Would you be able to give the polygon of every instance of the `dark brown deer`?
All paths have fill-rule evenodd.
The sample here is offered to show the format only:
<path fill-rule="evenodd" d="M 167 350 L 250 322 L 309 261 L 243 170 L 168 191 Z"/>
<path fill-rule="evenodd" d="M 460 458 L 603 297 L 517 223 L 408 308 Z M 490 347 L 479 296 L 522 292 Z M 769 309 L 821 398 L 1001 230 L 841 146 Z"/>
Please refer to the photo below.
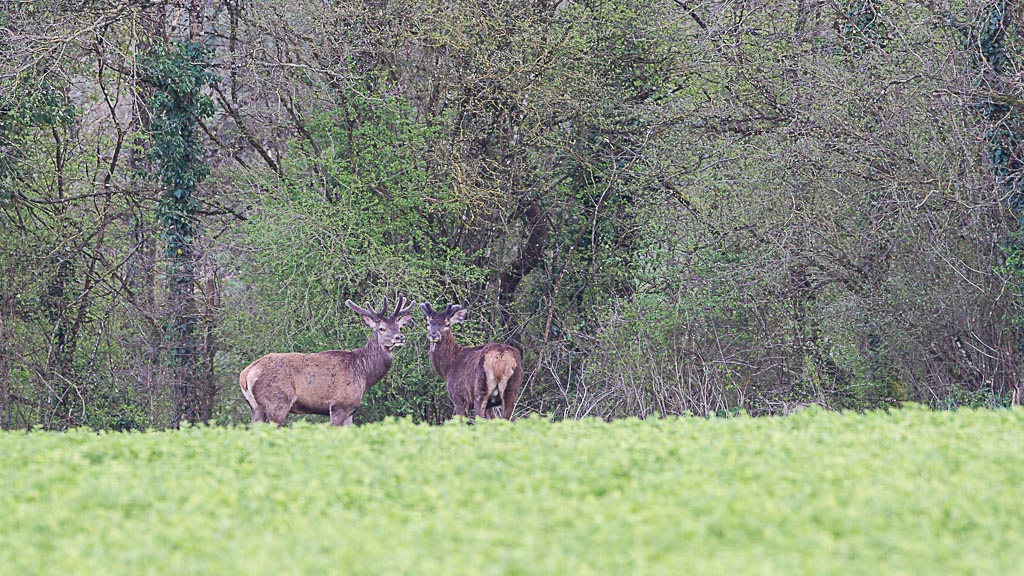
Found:
<path fill-rule="evenodd" d="M 427 302 L 420 305 L 427 318 L 428 338 L 430 342 L 429 355 L 433 367 L 439 376 L 446 381 L 447 388 L 455 407 L 455 414 L 468 417 L 470 407 L 474 410 L 475 416 L 490 419 L 490 408 L 501 406 L 503 418 L 510 420 L 522 380 L 523 370 L 520 352 L 514 347 L 499 343 L 492 343 L 470 348 L 461 347 L 455 340 L 450 327 L 465 320 L 469 310 L 455 304 L 448 304 L 444 311 L 435 312 Z"/>
<path fill-rule="evenodd" d="M 251 409 L 253 422 L 270 422 L 283 425 L 288 414 L 316 414 L 329 416 L 331 426 L 351 425 L 353 412 L 360 406 L 364 393 L 385 376 L 393 362 L 393 350 L 404 345 L 406 338 L 400 331 L 411 319 L 415 302 L 407 303 L 406 298 L 399 293 L 398 304 L 392 313 L 386 317 L 387 299 L 382 303 L 380 312 L 374 312 L 368 303 L 364 309 L 347 299 L 346 305 L 360 316 L 364 322 L 372 331 L 365 347 L 353 350 L 332 350 L 309 354 L 297 353 L 273 353 L 262 357 L 251 364 L 240 373 L 239 380 L 241 390 Z"/>

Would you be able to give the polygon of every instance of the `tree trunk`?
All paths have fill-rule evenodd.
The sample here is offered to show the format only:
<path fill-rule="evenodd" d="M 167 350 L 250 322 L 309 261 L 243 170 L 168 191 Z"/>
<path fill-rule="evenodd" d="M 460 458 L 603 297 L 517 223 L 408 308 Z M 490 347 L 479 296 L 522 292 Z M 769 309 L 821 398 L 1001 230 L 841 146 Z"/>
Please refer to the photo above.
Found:
<path fill-rule="evenodd" d="M 9 292 L 5 283 L 4 289 L 0 294 L 0 430 L 4 430 L 11 426 L 12 416 L 10 388 L 10 343 L 13 335 L 9 325 L 9 318 L 13 318 L 14 310 L 14 294 Z M 11 273 L 6 276 L 11 278 Z"/>
<path fill-rule="evenodd" d="M 519 285 L 523 279 L 527 275 L 541 262 L 547 243 L 550 227 L 546 213 L 536 198 L 525 200 L 525 206 L 522 210 L 522 215 L 529 231 L 526 243 L 521 247 L 520 254 L 499 277 L 499 295 L 498 300 L 506 332 L 506 337 L 514 342 L 518 340 L 518 334 L 513 329 L 514 323 L 512 319 L 512 303 Z"/>

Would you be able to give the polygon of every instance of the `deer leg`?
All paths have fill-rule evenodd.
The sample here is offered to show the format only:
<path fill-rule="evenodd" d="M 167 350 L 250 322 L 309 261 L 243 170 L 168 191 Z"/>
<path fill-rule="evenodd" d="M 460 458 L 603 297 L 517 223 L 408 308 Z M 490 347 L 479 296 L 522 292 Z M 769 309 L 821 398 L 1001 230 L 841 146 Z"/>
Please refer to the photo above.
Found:
<path fill-rule="evenodd" d="M 487 407 L 488 405 L 488 396 L 482 394 L 476 404 L 476 416 L 482 418 L 486 419 L 490 419 L 491 417 Z"/>
<path fill-rule="evenodd" d="M 459 416 L 468 417 L 469 406 L 470 402 L 466 395 L 466 389 L 461 390 L 455 386 L 449 385 L 449 393 L 454 406 L 454 415 Z"/>
<path fill-rule="evenodd" d="M 271 422 L 278 425 L 279 427 L 283 427 L 291 408 L 291 404 L 280 404 L 276 405 L 272 404 L 265 408 L 264 422 Z"/>
<path fill-rule="evenodd" d="M 516 391 L 511 386 L 507 386 L 504 392 L 502 400 L 502 416 L 507 420 L 511 420 L 513 408 L 516 400 Z"/>
<path fill-rule="evenodd" d="M 513 411 L 519 392 L 522 382 L 522 372 L 521 366 L 516 368 L 505 383 L 502 392 L 502 415 L 506 420 L 511 420 Z"/>
<path fill-rule="evenodd" d="M 353 419 L 354 409 L 346 409 L 344 408 L 331 406 L 330 411 L 330 425 L 335 426 L 351 426 L 353 423 Z"/>
<path fill-rule="evenodd" d="M 266 385 L 259 382 L 250 387 L 252 398 L 250 404 L 254 412 L 253 416 L 254 420 L 259 416 L 261 422 L 272 422 L 282 427 L 296 400 L 295 395 L 272 385 Z"/>
<path fill-rule="evenodd" d="M 267 417 L 266 412 L 259 404 L 254 397 L 249 399 L 247 395 L 247 402 L 250 408 L 251 418 L 251 423 L 260 423 L 267 422 Z"/>
<path fill-rule="evenodd" d="M 477 381 L 474 385 L 472 391 L 472 395 L 475 413 L 475 417 L 489 419 L 490 415 L 488 409 L 490 387 L 492 376 L 490 373 L 485 372 Z"/>
<path fill-rule="evenodd" d="M 467 407 L 465 402 L 460 398 L 453 396 L 454 414 L 458 416 L 466 416 L 466 411 Z"/>
<path fill-rule="evenodd" d="M 262 408 L 258 406 L 251 407 L 251 411 L 252 423 L 262 423 L 267 422 L 267 414 Z"/>

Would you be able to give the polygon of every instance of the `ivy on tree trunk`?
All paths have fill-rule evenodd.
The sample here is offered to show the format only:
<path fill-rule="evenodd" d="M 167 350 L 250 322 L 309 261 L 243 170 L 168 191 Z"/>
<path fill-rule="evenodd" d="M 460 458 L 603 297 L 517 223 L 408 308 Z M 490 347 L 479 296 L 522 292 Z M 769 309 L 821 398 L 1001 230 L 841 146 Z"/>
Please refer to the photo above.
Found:
<path fill-rule="evenodd" d="M 1008 85 L 1014 72 L 1006 45 L 1006 36 L 1012 25 L 1017 6 L 1011 0 L 996 0 L 985 4 L 973 26 L 967 29 L 963 41 L 964 48 L 969 51 L 973 65 L 979 73 L 983 95 L 976 105 L 988 125 L 985 135 L 991 169 L 997 185 L 1001 187 L 1016 224 L 1003 248 L 1006 271 L 1016 278 L 1017 290 L 1016 346 L 1018 351 L 1024 351 L 1024 331 L 1020 309 L 1024 299 L 1024 217 L 1024 127 L 1019 112 L 998 95 L 1009 92 Z M 1012 394 L 1014 403 L 1019 402 L 1022 390 L 1018 383 Z"/>
<path fill-rule="evenodd" d="M 1018 226 L 1006 247 L 1007 265 L 1024 282 L 1024 240 L 1021 229 L 1024 224 L 1024 158 L 1020 155 L 1024 141 L 1024 131 L 1019 114 L 1003 100 L 997 97 L 1014 71 L 1006 47 L 1006 34 L 1012 23 L 1012 3 L 1007 0 L 997 0 L 986 5 L 964 39 L 964 47 L 970 51 L 973 64 L 982 76 L 984 95 L 977 105 L 989 126 L 985 134 L 991 168 L 998 184 L 1003 188 L 1008 205 L 1017 221 Z"/>
<path fill-rule="evenodd" d="M 201 122 L 214 113 L 213 101 L 201 91 L 215 81 L 215 75 L 208 70 L 208 53 L 201 45 L 191 42 L 167 42 L 154 45 L 144 62 L 144 80 L 154 88 L 150 103 L 151 121 L 149 130 L 153 145 L 151 151 L 156 178 L 163 188 L 156 212 L 166 255 L 170 260 L 169 287 L 169 313 L 165 327 L 172 371 L 173 426 L 182 420 L 195 421 L 200 419 L 199 381 L 201 377 L 199 352 L 196 338 L 198 317 L 195 289 L 197 278 L 195 242 L 195 222 L 198 205 L 195 196 L 197 186 L 207 176 L 209 169 L 203 161 L 205 150 L 198 134 Z"/>

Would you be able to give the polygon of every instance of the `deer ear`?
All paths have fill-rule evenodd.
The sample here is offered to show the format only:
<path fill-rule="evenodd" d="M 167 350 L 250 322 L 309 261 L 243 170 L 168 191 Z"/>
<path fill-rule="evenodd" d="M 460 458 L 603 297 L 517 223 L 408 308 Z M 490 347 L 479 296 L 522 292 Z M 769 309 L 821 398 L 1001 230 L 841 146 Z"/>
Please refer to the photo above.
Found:
<path fill-rule="evenodd" d="M 468 309 L 462 308 L 453 313 L 450 318 L 449 321 L 450 324 L 458 324 L 463 322 L 466 318 L 468 314 Z"/>
<path fill-rule="evenodd" d="M 395 322 L 400 329 L 413 320 L 413 316 L 410 310 L 411 313 L 400 316 Z"/>

